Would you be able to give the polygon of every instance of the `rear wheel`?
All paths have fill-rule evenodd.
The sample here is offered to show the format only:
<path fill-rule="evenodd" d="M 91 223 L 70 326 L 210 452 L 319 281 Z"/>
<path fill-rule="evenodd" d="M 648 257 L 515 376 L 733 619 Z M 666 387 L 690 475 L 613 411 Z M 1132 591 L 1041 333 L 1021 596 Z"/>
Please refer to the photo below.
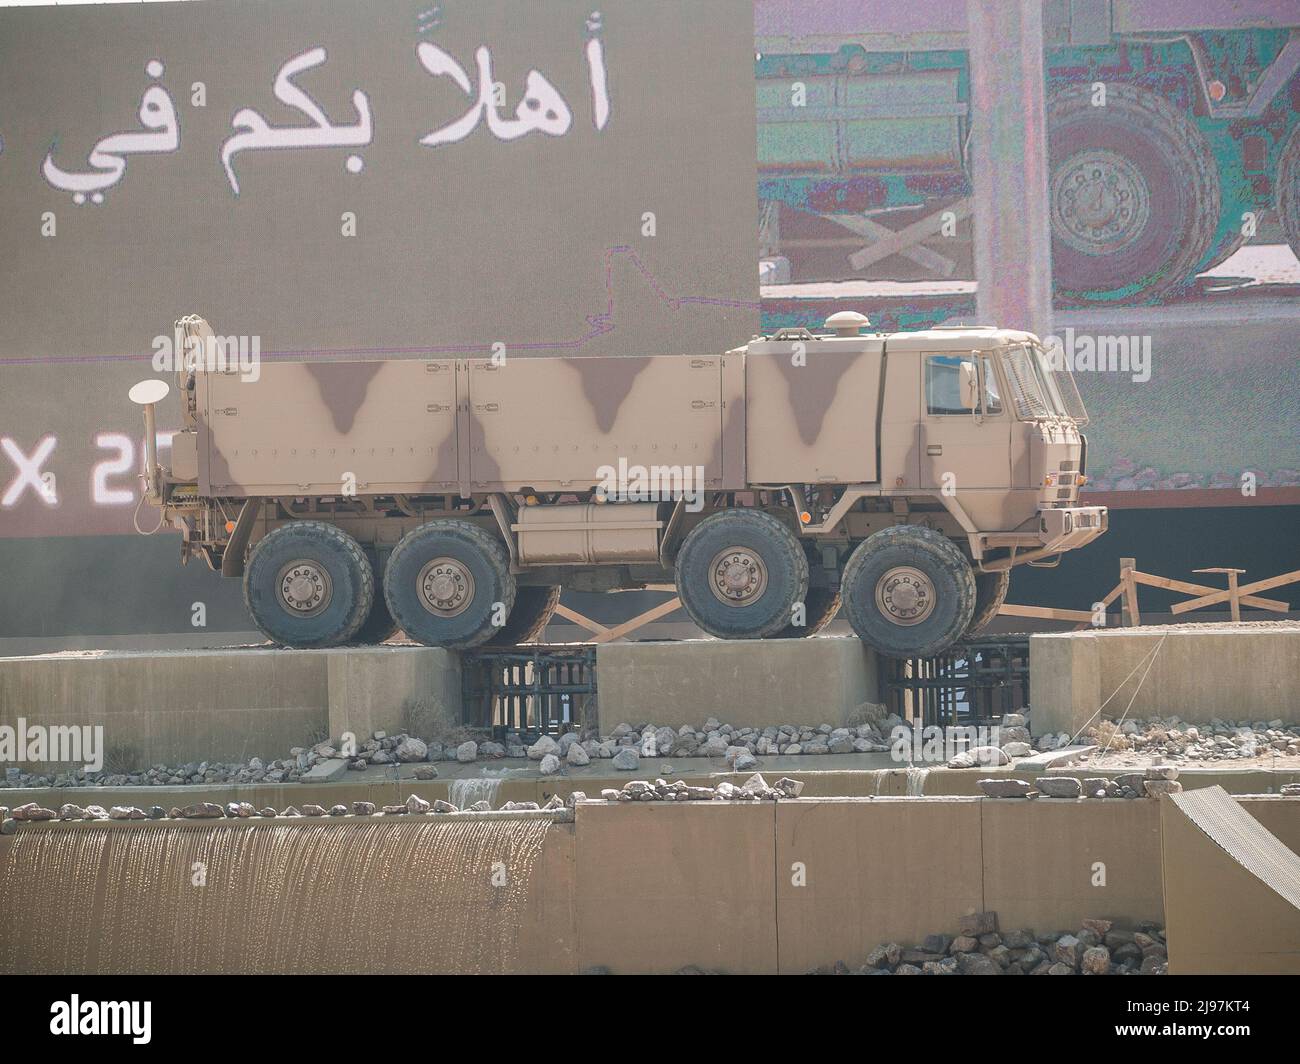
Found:
<path fill-rule="evenodd" d="M 974 614 L 976 587 L 972 568 L 960 550 L 941 533 L 919 526 L 893 526 L 873 534 L 855 549 L 844 569 L 841 590 L 844 611 L 861 641 L 890 657 L 924 657 L 940 653 L 963 636 Z"/>
<path fill-rule="evenodd" d="M 559 603 L 561 588 L 557 586 L 522 586 L 517 588 L 514 606 L 505 625 L 490 638 L 489 643 L 494 646 L 510 647 L 533 642 L 541 638 Z"/>
<path fill-rule="evenodd" d="M 1053 273 L 1059 301 L 1076 305 L 1151 302 L 1191 285 L 1196 270 L 1213 247 L 1221 213 L 1221 189 L 1216 159 L 1202 132 L 1185 115 L 1157 95 L 1129 84 L 1107 84 L 1104 106 L 1095 106 L 1091 85 L 1072 85 L 1052 94 L 1048 109 L 1050 174 L 1049 183 Z"/>
<path fill-rule="evenodd" d="M 360 646 L 381 644 L 398 632 L 398 626 L 391 616 L 382 592 L 382 581 L 384 566 L 372 549 L 366 549 L 366 555 L 371 567 L 375 591 L 371 608 L 369 613 L 358 630 L 352 638 L 351 642 Z"/>
<path fill-rule="evenodd" d="M 773 636 L 790 623 L 793 605 L 803 600 L 808 588 L 808 560 L 797 538 L 780 520 L 760 510 L 729 510 L 710 515 L 687 535 L 677 555 L 676 585 L 685 610 L 698 627 L 709 634 L 726 639 L 754 639 Z"/>
<path fill-rule="evenodd" d="M 1275 196 L 1278 215 L 1290 248 L 1300 258 L 1300 125 L 1290 135 L 1279 159 L 1275 185 Z"/>
<path fill-rule="evenodd" d="M 375 594 L 373 573 L 361 547 L 353 537 L 333 525 L 314 521 L 301 521 L 278 527 L 257 543 L 250 556 L 244 579 L 244 600 L 258 628 L 273 641 L 289 647 L 308 648 L 336 646 L 352 638 L 369 615 Z"/>
<path fill-rule="evenodd" d="M 393 619 L 410 638 L 426 645 L 463 649 L 483 644 L 505 625 L 515 602 L 516 588 L 505 549 L 496 539 L 473 524 L 458 520 L 439 520 L 424 525 L 407 534 L 392 552 L 384 573 L 384 597 Z"/>
<path fill-rule="evenodd" d="M 965 634 L 969 636 L 978 634 L 995 618 L 1006 599 L 1009 587 L 1010 570 L 974 573 L 976 592 L 974 613 Z"/>

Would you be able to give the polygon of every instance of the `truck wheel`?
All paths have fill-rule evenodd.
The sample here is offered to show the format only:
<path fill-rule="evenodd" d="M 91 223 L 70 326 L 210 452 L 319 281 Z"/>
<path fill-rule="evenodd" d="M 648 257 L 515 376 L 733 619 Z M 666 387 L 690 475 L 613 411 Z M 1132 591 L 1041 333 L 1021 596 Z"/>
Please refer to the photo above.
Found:
<path fill-rule="evenodd" d="M 964 635 L 975 611 L 976 587 L 972 568 L 960 550 L 942 534 L 924 527 L 904 525 L 882 529 L 857 546 L 844 569 L 841 590 L 845 612 L 860 640 L 889 657 L 926 657 L 942 652 Z"/>
<path fill-rule="evenodd" d="M 540 638 L 559 604 L 561 590 L 560 586 L 522 586 L 517 588 L 515 602 L 505 626 L 498 630 L 488 642 L 490 646 L 510 647 L 533 642 Z"/>
<path fill-rule="evenodd" d="M 727 510 L 706 518 L 687 535 L 677 555 L 676 585 L 685 610 L 699 628 L 716 637 L 726 639 L 754 639 L 772 636 L 789 624 L 792 606 L 808 593 L 808 560 L 796 536 L 776 518 L 759 510 Z"/>
<path fill-rule="evenodd" d="M 462 650 L 485 643 L 505 623 L 515 603 L 516 587 L 505 549 L 497 540 L 471 523 L 458 520 L 439 520 L 423 525 L 404 536 L 390 555 L 384 575 L 384 595 L 390 613 L 409 638 L 426 645 Z"/>
<path fill-rule="evenodd" d="M 839 592 L 828 588 L 809 588 L 804 600 L 805 610 L 805 624 L 801 626 L 788 624 L 771 638 L 806 638 L 816 635 L 825 628 L 838 613 L 841 603 Z"/>
<path fill-rule="evenodd" d="M 273 530 L 254 546 L 244 576 L 244 599 L 255 624 L 270 640 L 289 647 L 310 648 L 336 646 L 351 639 L 369 615 L 375 594 L 373 573 L 362 549 L 353 537 L 335 526 L 317 521 L 296 521 Z"/>
<path fill-rule="evenodd" d="M 1300 125 L 1289 136 L 1280 156 L 1275 184 L 1275 197 L 1278 216 L 1288 243 L 1294 254 L 1300 258 Z"/>
<path fill-rule="evenodd" d="M 1221 212 L 1221 187 L 1215 155 L 1198 127 L 1175 107 L 1149 91 L 1126 84 L 1107 84 L 1105 106 L 1094 106 L 1090 85 L 1071 85 L 1053 93 L 1048 103 L 1050 213 L 1053 271 L 1058 300 L 1075 305 L 1152 302 L 1187 287 L 1213 246 Z"/>
<path fill-rule="evenodd" d="M 1010 570 L 991 572 L 975 572 L 976 596 L 973 616 L 965 632 L 965 636 L 973 636 L 982 631 L 996 616 L 1006 599 L 1009 587 Z"/>
<path fill-rule="evenodd" d="M 354 646 L 371 646 L 381 644 L 398 632 L 398 625 L 392 618 L 382 594 L 378 592 L 375 596 L 370 612 L 357 631 L 349 641 Z"/>

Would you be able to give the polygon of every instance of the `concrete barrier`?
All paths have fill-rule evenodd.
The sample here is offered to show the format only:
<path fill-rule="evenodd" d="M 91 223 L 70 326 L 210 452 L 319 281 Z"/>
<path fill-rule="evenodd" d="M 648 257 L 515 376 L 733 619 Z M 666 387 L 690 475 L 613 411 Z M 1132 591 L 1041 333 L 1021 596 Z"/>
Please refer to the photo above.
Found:
<path fill-rule="evenodd" d="M 411 726 L 430 734 L 461 721 L 461 685 L 459 656 L 441 649 L 409 646 L 315 650 L 243 648 L 229 650 L 134 652 L 80 652 L 0 659 L 0 725 L 56 727 L 100 725 L 109 763 L 128 773 L 151 765 L 284 757 L 290 748 L 351 731 L 364 740 L 376 729 L 396 732 Z M 54 759 L 22 765 L 28 771 L 69 767 Z"/>
<path fill-rule="evenodd" d="M 1300 722 L 1300 624 L 1289 622 L 1263 622 L 1235 625 L 1211 624 L 1032 635 L 1030 642 L 1032 729 L 1036 735 L 1063 731 L 1073 734 L 1089 720 L 1108 697 L 1119 691 L 1105 712 L 1117 718 L 1137 691 L 1128 716 L 1140 718 L 1177 716 L 1188 723 L 1202 723 L 1213 719 Z M 1142 659 L 1159 647 L 1148 667 Z"/>
<path fill-rule="evenodd" d="M 606 968 L 615 973 L 672 972 L 686 965 L 731 972 L 801 972 L 840 961 L 856 967 L 878 943 L 917 945 L 926 933 L 954 933 L 959 916 L 977 910 L 996 911 L 1003 929 L 1074 930 L 1085 916 L 1113 919 L 1121 928 L 1163 918 L 1160 807 L 1167 801 L 940 798 L 867 798 L 750 803 L 580 803 L 574 825 L 553 824 L 515 904 L 520 925 L 513 962 L 519 972 L 558 973 Z M 0 898 L 42 898 L 72 914 L 81 939 L 114 942 L 119 961 L 139 939 L 141 956 L 165 970 L 177 970 L 175 889 L 166 885 L 187 884 L 198 844 L 224 856 L 210 866 L 241 892 L 232 902 L 226 889 L 186 893 L 183 911 L 201 946 L 187 952 L 203 970 L 242 971 L 251 956 L 264 968 L 294 970 L 293 941 L 282 942 L 275 956 L 241 946 L 240 906 L 263 904 L 256 887 L 266 876 L 307 875 L 314 904 L 331 912 L 331 935 L 307 935 L 312 970 L 368 970 L 475 971 L 488 963 L 467 940 L 449 955 L 356 950 L 377 915 L 387 927 L 404 928 L 429 906 L 485 903 L 481 893 L 441 895 L 400 868 L 420 866 L 424 853 L 405 855 L 395 866 L 392 905 L 372 897 L 369 910 L 351 896 L 372 861 L 393 863 L 391 845 L 376 846 L 359 836 L 334 850 L 304 838 L 305 832 L 352 833 L 375 821 L 322 819 L 186 822 L 174 853 L 159 843 L 140 850 L 128 904 L 109 910 L 104 883 L 128 852 L 116 844 L 104 847 L 98 864 L 61 877 L 51 862 L 16 860 L 15 843 L 27 832 L 109 833 L 115 840 L 176 828 L 176 822 L 33 824 L 0 839 Z M 54 971 L 71 955 L 30 922 L 26 904 L 0 907 L 0 954 L 11 971 Z M 231 865 L 256 847 L 213 847 L 211 831 L 259 831 L 291 824 L 276 870 Z M 1300 798 L 1245 798 L 1239 805 L 1289 844 L 1300 832 Z M 339 882 L 311 879 L 310 855 L 339 854 Z M 1237 904 L 1232 895 L 1211 891 L 1206 913 Z M 399 818 L 398 829 L 454 818 Z M 441 926 L 462 927 L 445 909 L 437 915 Z M 474 849 L 475 861 L 494 859 L 492 846 Z M 485 926 L 477 909 L 463 926 Z M 1196 883 L 1194 863 L 1183 878 Z M 286 894 L 275 904 L 294 906 Z"/>
<path fill-rule="evenodd" d="M 685 724 L 698 726 L 711 716 L 725 723 L 759 728 L 801 723 L 842 725 L 859 722 L 857 715 L 860 705 L 881 702 L 880 675 L 876 656 L 855 638 L 821 637 L 811 639 L 616 643 L 600 644 L 597 653 L 599 720 L 602 734 L 608 734 L 617 724 L 646 722 L 677 728 Z"/>

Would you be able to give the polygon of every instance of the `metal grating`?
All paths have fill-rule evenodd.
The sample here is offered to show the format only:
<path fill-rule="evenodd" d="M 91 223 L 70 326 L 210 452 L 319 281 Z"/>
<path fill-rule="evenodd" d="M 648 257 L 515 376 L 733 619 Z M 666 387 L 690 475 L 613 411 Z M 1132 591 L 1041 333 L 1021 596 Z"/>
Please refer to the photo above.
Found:
<path fill-rule="evenodd" d="M 581 730 L 584 724 L 594 719 L 596 690 L 596 661 L 595 646 L 571 648 L 482 652 L 462 658 L 463 721 L 468 727 L 489 729 L 498 740 L 508 732 L 515 732 L 531 743 L 544 734 L 555 736 L 571 730 Z"/>
<path fill-rule="evenodd" d="M 1029 635 L 977 637 L 955 645 L 941 655 L 927 658 L 883 659 L 888 709 L 923 726 L 964 726 L 993 721 L 1004 713 L 1020 710 L 1029 704 Z"/>

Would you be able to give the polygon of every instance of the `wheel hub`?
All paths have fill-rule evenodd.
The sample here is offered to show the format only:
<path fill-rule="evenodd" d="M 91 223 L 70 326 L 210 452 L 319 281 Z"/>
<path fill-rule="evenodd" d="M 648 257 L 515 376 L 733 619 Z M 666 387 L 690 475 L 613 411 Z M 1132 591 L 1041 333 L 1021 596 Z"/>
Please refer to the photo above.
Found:
<path fill-rule="evenodd" d="M 715 597 L 726 605 L 735 606 L 748 605 L 760 597 L 765 590 L 768 577 L 766 566 L 758 555 L 750 549 L 741 547 L 731 547 L 717 553 L 710 564 L 710 587 Z"/>
<path fill-rule="evenodd" d="M 317 615 L 328 607 L 332 599 L 332 583 L 328 571 L 317 562 L 307 559 L 296 559 L 282 567 L 277 577 L 277 586 L 281 603 L 292 615 L 306 617 Z"/>
<path fill-rule="evenodd" d="M 474 596 L 475 583 L 472 574 L 465 564 L 455 558 L 441 557 L 428 562 L 421 570 L 418 580 L 421 604 L 431 613 L 440 617 L 455 617 L 468 607 Z"/>
<path fill-rule="evenodd" d="M 875 592 L 876 603 L 882 615 L 899 626 L 909 626 L 921 623 L 933 612 L 936 596 L 934 585 L 927 575 L 914 567 L 900 566 L 889 570 L 878 580 Z"/>
<path fill-rule="evenodd" d="M 1073 154 L 1059 166 L 1053 176 L 1051 202 L 1052 227 L 1055 234 L 1072 248 L 1092 257 L 1113 254 L 1137 240 L 1150 219 L 1150 191 L 1142 172 L 1128 159 L 1114 152 L 1103 150 L 1090 150 Z"/>

